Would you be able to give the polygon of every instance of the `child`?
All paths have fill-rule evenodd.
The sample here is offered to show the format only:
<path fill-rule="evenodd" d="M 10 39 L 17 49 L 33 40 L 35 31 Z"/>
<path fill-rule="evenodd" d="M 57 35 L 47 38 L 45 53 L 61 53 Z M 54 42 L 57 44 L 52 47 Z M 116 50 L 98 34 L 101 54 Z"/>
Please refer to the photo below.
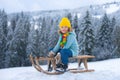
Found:
<path fill-rule="evenodd" d="M 55 47 L 49 52 L 49 56 L 56 55 L 58 55 L 55 57 L 60 57 L 61 61 L 61 64 L 59 63 L 58 62 L 56 66 L 59 67 L 62 65 L 62 67 L 65 71 L 68 67 L 68 58 L 73 56 L 77 56 L 78 55 L 78 51 L 79 49 L 78 44 L 76 39 L 76 35 L 74 31 L 72 29 L 71 24 L 68 18 L 64 17 L 65 18 L 62 18 L 61 22 L 59 24 L 59 36 L 60 34 L 59 39 Z"/>

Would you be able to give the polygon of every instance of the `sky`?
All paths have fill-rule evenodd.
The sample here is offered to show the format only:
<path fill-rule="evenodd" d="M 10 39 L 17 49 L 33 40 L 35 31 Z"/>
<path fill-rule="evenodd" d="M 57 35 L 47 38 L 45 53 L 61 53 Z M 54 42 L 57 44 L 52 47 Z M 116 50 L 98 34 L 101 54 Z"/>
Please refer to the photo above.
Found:
<path fill-rule="evenodd" d="M 120 0 L 0 0 L 0 9 L 4 9 L 7 13 L 19 12 L 24 11 L 35 11 L 46 10 L 50 10 L 65 9 L 72 9 L 86 6 L 90 5 L 99 4 L 103 4 L 107 2 L 113 2 L 115 1 L 120 2 Z"/>

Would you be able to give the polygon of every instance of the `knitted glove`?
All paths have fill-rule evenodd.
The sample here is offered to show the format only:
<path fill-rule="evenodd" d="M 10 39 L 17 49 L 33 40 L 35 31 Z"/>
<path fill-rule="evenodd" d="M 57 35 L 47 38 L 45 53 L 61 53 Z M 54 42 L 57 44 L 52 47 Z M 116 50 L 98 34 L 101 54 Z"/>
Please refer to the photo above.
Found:
<path fill-rule="evenodd" d="M 52 51 L 49 52 L 49 57 L 54 57 L 55 53 Z"/>

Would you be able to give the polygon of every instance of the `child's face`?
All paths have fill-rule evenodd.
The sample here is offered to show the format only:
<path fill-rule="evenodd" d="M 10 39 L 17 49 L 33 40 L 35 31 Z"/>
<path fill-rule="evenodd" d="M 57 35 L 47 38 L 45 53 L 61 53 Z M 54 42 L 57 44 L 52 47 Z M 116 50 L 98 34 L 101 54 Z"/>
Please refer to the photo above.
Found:
<path fill-rule="evenodd" d="M 60 30 L 63 34 L 68 32 L 68 27 L 66 26 L 62 26 L 60 29 Z"/>

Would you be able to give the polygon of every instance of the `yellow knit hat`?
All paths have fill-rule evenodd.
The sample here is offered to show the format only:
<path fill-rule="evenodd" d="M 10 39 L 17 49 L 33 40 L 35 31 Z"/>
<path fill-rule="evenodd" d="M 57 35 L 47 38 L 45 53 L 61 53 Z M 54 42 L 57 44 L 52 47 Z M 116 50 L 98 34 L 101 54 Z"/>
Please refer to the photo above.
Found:
<path fill-rule="evenodd" d="M 60 23 L 59 24 L 60 29 L 62 26 L 68 26 L 66 27 L 71 28 L 71 24 L 69 19 L 67 17 L 63 17 Z"/>

